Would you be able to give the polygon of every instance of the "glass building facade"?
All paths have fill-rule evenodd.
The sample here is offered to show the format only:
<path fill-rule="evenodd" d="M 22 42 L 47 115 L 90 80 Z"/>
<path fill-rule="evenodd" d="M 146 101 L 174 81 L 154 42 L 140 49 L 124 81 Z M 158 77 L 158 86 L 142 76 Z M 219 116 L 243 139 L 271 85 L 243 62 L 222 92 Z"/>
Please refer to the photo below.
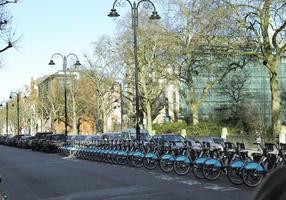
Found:
<path fill-rule="evenodd" d="M 221 84 L 214 85 L 208 92 L 204 100 L 199 109 L 199 116 L 200 120 L 210 120 L 217 119 L 219 114 L 217 110 L 223 106 L 230 106 L 230 99 L 228 96 L 221 93 L 223 85 L 225 81 L 231 81 L 234 76 L 239 77 L 240 75 L 247 74 L 247 79 L 244 84 L 243 88 L 243 92 L 249 94 L 243 100 L 246 105 L 253 108 L 252 109 L 254 113 L 251 114 L 258 115 L 263 115 L 265 122 L 268 126 L 271 125 L 271 98 L 270 81 L 268 72 L 267 68 L 263 65 L 261 61 L 252 61 L 245 66 L 244 69 L 231 72 Z M 286 123 L 285 99 L 282 99 L 284 95 L 286 98 L 286 55 L 281 60 L 279 67 L 278 76 L 279 86 L 281 94 L 281 122 Z M 195 91 L 197 98 L 202 94 L 203 88 L 214 78 L 203 75 L 198 77 L 194 83 L 195 87 Z M 187 106 L 183 98 L 180 95 L 180 116 L 184 119 L 190 121 L 192 120 L 191 111 Z"/>

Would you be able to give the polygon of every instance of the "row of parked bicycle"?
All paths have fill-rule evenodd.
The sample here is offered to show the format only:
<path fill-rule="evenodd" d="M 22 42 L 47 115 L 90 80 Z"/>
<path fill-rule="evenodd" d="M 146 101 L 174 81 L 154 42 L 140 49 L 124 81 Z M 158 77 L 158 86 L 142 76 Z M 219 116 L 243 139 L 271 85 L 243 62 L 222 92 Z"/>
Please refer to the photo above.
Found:
<path fill-rule="evenodd" d="M 125 130 L 121 134 L 108 133 L 101 136 L 95 135 L 89 136 L 77 135 L 66 138 L 64 134 L 53 134 L 50 132 L 38 133 L 34 136 L 25 135 L 7 136 L 0 136 L 0 144 L 29 148 L 33 150 L 42 150 L 48 152 L 58 152 L 63 156 L 73 155 L 79 158 L 117 164 L 127 164 L 134 167 L 141 167 L 145 166 L 148 169 L 154 169 L 159 166 L 165 172 L 170 172 L 174 170 L 178 175 L 185 175 L 191 172 L 198 178 L 205 178 L 209 180 L 216 180 L 223 174 L 227 175 L 228 179 L 235 184 L 240 184 L 244 183 L 249 186 L 255 186 L 259 184 L 263 178 L 271 169 L 284 165 L 285 161 L 285 152 L 286 148 L 285 144 L 273 144 L 267 143 L 264 145 L 256 143 L 261 150 L 261 153 L 253 153 L 250 157 L 243 143 L 238 143 L 235 145 L 226 141 L 225 139 L 213 137 L 202 137 L 198 143 L 189 138 L 184 138 L 178 135 L 172 134 L 167 134 L 157 135 L 150 137 L 147 132 L 143 134 L 142 141 L 139 143 L 134 140 L 135 134 L 134 130 Z M 277 152 L 273 152 L 275 147 Z"/>
<path fill-rule="evenodd" d="M 285 158 L 286 144 L 276 144 L 266 143 L 263 145 L 259 143 L 254 143 L 261 149 L 261 153 L 252 153 L 251 158 L 248 154 L 243 143 L 234 144 L 229 142 L 225 142 L 222 149 L 211 147 L 209 142 L 204 142 L 199 146 L 186 140 L 183 145 L 178 147 L 175 141 L 170 141 L 150 140 L 150 142 L 140 142 L 129 140 L 98 140 L 90 145 L 84 145 L 76 144 L 72 146 L 63 146 L 58 149 L 59 154 L 63 156 L 76 156 L 77 158 L 96 161 L 123 165 L 127 164 L 133 167 L 144 167 L 150 170 L 160 167 L 162 171 L 168 173 L 174 170 L 179 175 L 185 175 L 191 172 L 199 179 L 217 180 L 223 174 L 227 175 L 228 180 L 234 184 L 238 185 L 244 183 L 248 186 L 252 187 L 260 184 L 263 178 L 270 170 L 285 164 Z M 277 152 L 274 154 L 275 148 Z"/>

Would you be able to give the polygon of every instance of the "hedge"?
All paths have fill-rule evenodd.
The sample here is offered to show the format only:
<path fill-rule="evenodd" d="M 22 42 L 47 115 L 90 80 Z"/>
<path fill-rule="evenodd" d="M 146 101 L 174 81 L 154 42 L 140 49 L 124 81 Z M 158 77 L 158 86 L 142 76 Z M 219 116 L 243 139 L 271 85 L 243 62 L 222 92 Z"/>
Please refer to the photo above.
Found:
<path fill-rule="evenodd" d="M 214 136 L 218 136 L 221 134 L 222 130 L 223 127 L 227 127 L 228 133 L 228 134 L 233 135 L 237 135 L 241 133 L 241 129 L 238 127 L 225 126 L 221 126 L 218 124 L 214 122 L 201 122 L 196 125 L 190 124 L 192 125 L 186 125 L 188 124 L 184 121 L 179 121 L 181 122 L 170 122 L 163 124 L 154 124 L 153 126 L 153 130 L 155 130 L 157 135 L 158 134 L 165 134 L 169 133 L 180 134 L 182 129 L 185 129 L 188 136 L 197 135 L 203 135 L 201 136 L 207 135 Z"/>

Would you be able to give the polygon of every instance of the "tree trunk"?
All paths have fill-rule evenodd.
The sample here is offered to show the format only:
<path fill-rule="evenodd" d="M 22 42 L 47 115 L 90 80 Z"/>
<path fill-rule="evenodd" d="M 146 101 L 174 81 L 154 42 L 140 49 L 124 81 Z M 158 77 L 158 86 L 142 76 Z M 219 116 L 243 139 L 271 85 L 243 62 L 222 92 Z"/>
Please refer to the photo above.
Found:
<path fill-rule="evenodd" d="M 151 106 L 149 100 L 146 105 L 147 115 L 147 129 L 150 134 L 152 133 L 152 121 L 151 110 Z"/>
<path fill-rule="evenodd" d="M 271 101 L 272 115 L 272 124 L 273 134 L 278 135 L 280 132 L 281 126 L 280 107 L 280 91 L 278 83 L 277 68 L 277 66 L 272 72 L 268 72 L 270 73 L 270 83 L 272 102 Z"/>
<path fill-rule="evenodd" d="M 106 105 L 105 99 L 103 102 L 103 107 L 102 105 L 103 109 L 102 111 L 103 111 L 102 115 L 103 113 L 103 132 L 107 132 L 107 116 L 106 111 L 107 113 L 106 109 L 105 105 Z"/>
<path fill-rule="evenodd" d="M 58 117 L 55 123 L 56 133 L 59 133 L 59 120 Z"/>
<path fill-rule="evenodd" d="M 41 132 L 44 132 L 44 125 L 45 127 L 44 122 L 43 114 L 41 114 L 41 120 L 40 118 L 41 124 Z"/>
<path fill-rule="evenodd" d="M 72 106 L 73 118 L 72 125 L 73 123 L 72 127 L 73 131 L 73 135 L 77 135 L 77 119 L 76 108 L 76 104 L 74 96 L 73 98 L 73 105 Z"/>
<path fill-rule="evenodd" d="M 199 123 L 198 110 L 199 107 L 195 105 L 192 105 L 191 108 L 192 113 L 193 123 L 195 125 Z"/>

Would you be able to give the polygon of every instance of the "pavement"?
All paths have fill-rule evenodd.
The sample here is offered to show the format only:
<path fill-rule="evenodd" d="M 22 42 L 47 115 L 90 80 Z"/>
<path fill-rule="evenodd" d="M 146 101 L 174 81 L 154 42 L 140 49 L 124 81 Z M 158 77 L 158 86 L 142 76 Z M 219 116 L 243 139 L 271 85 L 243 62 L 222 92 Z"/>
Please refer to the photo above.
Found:
<path fill-rule="evenodd" d="M 243 185 L 239 186 L 232 185 L 223 174 L 219 180 L 213 182 L 197 179 L 193 175 L 179 176 L 174 173 L 165 174 L 159 168 L 151 171 L 144 168 L 137 169 L 127 166 L 121 166 L 76 159 L 72 157 L 62 157 L 57 154 L 49 154 L 0 145 L 0 174 L 2 177 L 2 182 L 0 185 L 0 190 L 7 194 L 9 200 L 57 200 L 74 199 L 78 200 L 82 199 L 86 200 L 93 199 L 115 200 L 119 199 L 134 200 L 152 200 L 182 200 L 186 199 L 195 200 L 250 200 L 255 191 L 253 188 L 249 188 Z"/>

